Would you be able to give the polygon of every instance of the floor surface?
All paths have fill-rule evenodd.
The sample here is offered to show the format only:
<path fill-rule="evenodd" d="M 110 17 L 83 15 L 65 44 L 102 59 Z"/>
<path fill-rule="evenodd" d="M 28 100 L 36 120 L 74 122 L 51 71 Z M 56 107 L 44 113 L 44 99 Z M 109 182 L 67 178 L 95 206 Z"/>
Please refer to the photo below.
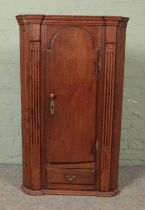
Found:
<path fill-rule="evenodd" d="M 92 196 L 60 196 L 54 195 L 34 196 L 30 196 L 23 193 L 20 188 L 21 182 L 21 165 L 8 165 L 2 164 L 4 165 L 0 165 L 0 210 L 145 210 L 145 166 L 139 166 L 121 167 L 120 170 L 119 185 L 120 193 L 116 196 L 109 198 L 103 198 Z"/>

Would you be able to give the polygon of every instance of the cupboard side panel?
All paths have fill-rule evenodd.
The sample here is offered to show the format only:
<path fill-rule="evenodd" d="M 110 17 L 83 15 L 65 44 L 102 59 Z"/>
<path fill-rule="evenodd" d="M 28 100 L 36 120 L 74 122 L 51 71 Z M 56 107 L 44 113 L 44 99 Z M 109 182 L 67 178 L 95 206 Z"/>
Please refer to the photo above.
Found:
<path fill-rule="evenodd" d="M 40 175 L 41 177 L 40 162 L 40 56 L 39 58 L 40 50 L 40 40 L 38 39 L 40 31 L 40 25 L 38 24 L 31 25 L 30 23 L 26 25 L 20 25 L 20 50 L 21 58 L 20 56 L 21 70 L 21 89 L 22 111 L 22 137 L 23 169 L 23 185 L 28 188 L 35 190 L 39 190 L 41 187 L 41 180 Z"/>
<path fill-rule="evenodd" d="M 22 137 L 22 151 L 23 171 L 23 185 L 28 188 L 30 187 L 31 181 L 31 177 L 30 158 L 30 144 L 29 146 L 30 140 L 30 111 L 29 96 L 30 98 L 29 91 L 30 88 L 29 83 L 29 64 L 28 60 L 29 48 L 28 36 L 29 26 L 20 25 L 20 69 L 21 89 L 21 114 Z"/>
<path fill-rule="evenodd" d="M 100 168 L 100 185 L 99 187 L 101 192 L 107 192 L 111 190 L 109 189 L 110 183 L 110 175 L 111 157 L 112 137 L 113 126 L 113 122 L 114 102 L 114 91 L 115 71 L 115 67 L 116 47 L 116 26 L 112 26 L 108 25 L 110 26 L 106 26 L 105 33 L 105 60 L 105 64 L 103 73 L 103 77 L 102 90 L 103 90 L 102 95 L 103 99 L 102 106 L 102 119 L 101 123 L 102 127 L 101 132 L 101 142 L 100 163 L 101 161 Z"/>
<path fill-rule="evenodd" d="M 40 33 L 41 27 L 40 23 L 32 23 L 31 25 L 30 23 L 29 34 L 29 70 L 30 78 L 29 76 L 30 94 L 30 99 L 29 97 L 30 103 L 30 137 L 31 157 L 31 189 L 36 190 L 40 190 L 41 188 L 41 161 L 40 146 L 41 142 L 40 133 L 40 118 L 41 114 L 40 109 L 40 101 L 41 96 L 40 91 L 41 88 L 40 83 L 40 44 L 41 46 Z"/>
<path fill-rule="evenodd" d="M 121 126 L 122 110 L 122 105 L 123 89 L 124 71 L 124 67 L 125 47 L 125 41 L 126 31 L 126 27 L 118 27 L 117 31 L 117 35 L 116 54 L 116 70 L 115 74 L 114 95 L 114 109 L 113 124 L 112 143 L 111 161 L 111 165 L 110 184 L 110 190 L 114 190 L 117 188 L 118 182 L 119 161 L 120 141 Z"/>
<path fill-rule="evenodd" d="M 41 54 L 40 52 L 41 60 L 41 72 L 42 72 L 40 76 L 41 90 L 41 107 L 40 105 L 41 113 L 41 133 L 40 131 L 42 141 L 41 142 L 41 177 L 42 189 L 47 189 L 47 146 L 46 148 L 47 143 L 47 139 L 45 135 L 45 126 L 44 122 L 47 120 L 45 112 L 45 110 L 48 110 L 48 105 L 45 103 L 44 103 L 46 95 L 47 95 L 45 80 L 46 76 L 45 56 L 45 47 L 47 44 L 46 37 L 49 35 L 45 32 L 47 32 L 47 27 L 46 25 L 42 25 L 41 28 Z"/>

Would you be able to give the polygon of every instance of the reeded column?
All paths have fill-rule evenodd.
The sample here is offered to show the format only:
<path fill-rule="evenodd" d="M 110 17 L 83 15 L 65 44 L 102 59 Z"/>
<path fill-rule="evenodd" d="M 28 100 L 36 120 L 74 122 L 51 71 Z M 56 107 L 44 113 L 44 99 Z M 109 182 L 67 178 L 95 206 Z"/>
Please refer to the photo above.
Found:
<path fill-rule="evenodd" d="M 40 42 L 41 22 L 43 17 L 42 15 L 34 16 L 32 14 L 31 18 L 29 15 L 29 20 L 27 20 L 27 16 L 17 16 L 17 19 L 20 26 L 21 44 L 20 42 L 21 65 L 21 83 L 24 85 L 21 85 L 22 89 L 21 88 L 22 104 L 22 130 L 23 152 L 23 187 L 33 190 L 41 190 L 41 174 L 40 151 L 40 146 L 41 142 L 40 135 Z"/>
<path fill-rule="evenodd" d="M 123 83 L 124 61 L 125 39 L 125 32 L 127 21 L 121 22 L 118 20 L 112 20 L 109 16 L 106 20 L 105 39 L 105 63 L 104 70 L 103 75 L 104 73 L 103 92 L 103 110 L 102 125 L 101 148 L 101 155 L 100 162 L 101 160 L 100 169 L 100 187 L 99 191 L 104 192 L 110 192 L 117 191 L 118 170 L 119 164 L 119 159 L 120 137 L 121 123 L 122 101 Z"/>

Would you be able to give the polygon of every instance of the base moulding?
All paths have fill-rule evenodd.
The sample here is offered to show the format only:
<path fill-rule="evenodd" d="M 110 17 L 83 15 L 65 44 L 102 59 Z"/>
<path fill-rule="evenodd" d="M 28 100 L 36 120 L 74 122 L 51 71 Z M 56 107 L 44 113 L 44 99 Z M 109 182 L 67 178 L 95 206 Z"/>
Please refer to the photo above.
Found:
<path fill-rule="evenodd" d="M 110 197 L 115 195 L 119 193 L 118 187 L 116 190 L 108 192 L 91 191 L 87 191 L 83 190 L 85 191 L 73 190 L 48 190 L 44 189 L 40 190 L 34 190 L 26 188 L 23 184 L 21 187 L 21 188 L 26 194 L 33 195 L 71 195 L 76 196 L 74 195 L 85 196 L 91 196 L 106 197 Z"/>

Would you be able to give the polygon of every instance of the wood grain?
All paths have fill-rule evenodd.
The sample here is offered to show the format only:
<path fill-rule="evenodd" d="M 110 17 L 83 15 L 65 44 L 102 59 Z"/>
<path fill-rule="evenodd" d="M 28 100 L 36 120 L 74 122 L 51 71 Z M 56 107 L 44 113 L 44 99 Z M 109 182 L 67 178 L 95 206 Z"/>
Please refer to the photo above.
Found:
<path fill-rule="evenodd" d="M 117 16 L 71 16 L 33 15 L 20 15 L 16 16 L 18 22 L 20 26 L 20 60 L 21 82 L 22 132 L 23 170 L 23 183 L 22 188 L 24 192 L 32 195 L 51 194 L 86 195 L 107 196 L 117 195 L 118 191 L 118 179 L 119 157 L 121 122 L 124 67 L 126 25 L 129 18 Z M 51 92 L 55 95 L 54 99 L 55 107 L 55 115 L 50 115 Z"/>
<path fill-rule="evenodd" d="M 65 27 L 54 35 L 51 41 L 51 47 L 49 50 L 45 45 L 46 51 L 46 75 L 45 73 L 46 91 L 42 93 L 45 95 L 43 103 L 46 103 L 48 108 L 44 111 L 46 116 L 44 122 L 46 135 L 44 134 L 47 139 L 47 162 L 85 162 L 94 161 L 95 157 L 93 151 L 96 139 L 96 107 L 97 83 L 95 62 L 97 61 L 97 52 L 94 48 L 94 43 L 93 39 L 89 33 L 77 27 Z M 55 104 L 55 112 L 53 116 L 49 113 L 49 106 L 51 102 L 50 95 L 52 92 L 55 96 L 54 100 Z"/>

